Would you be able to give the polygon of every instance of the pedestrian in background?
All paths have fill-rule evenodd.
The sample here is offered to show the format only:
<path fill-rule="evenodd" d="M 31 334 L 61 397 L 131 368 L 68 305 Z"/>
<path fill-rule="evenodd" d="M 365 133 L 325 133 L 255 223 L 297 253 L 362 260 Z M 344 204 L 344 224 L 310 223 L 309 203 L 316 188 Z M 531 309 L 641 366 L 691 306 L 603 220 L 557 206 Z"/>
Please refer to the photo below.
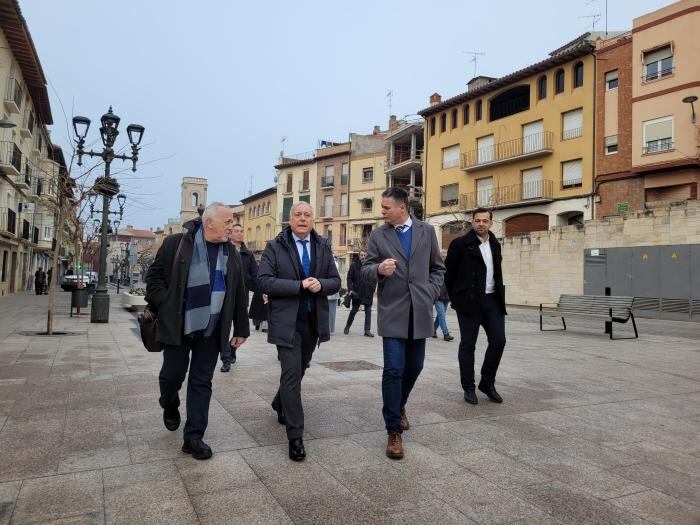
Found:
<path fill-rule="evenodd" d="M 439 325 L 442 332 L 444 340 L 448 342 L 454 340 L 454 337 L 450 335 L 446 320 L 446 311 L 449 304 L 449 295 L 447 291 L 446 284 L 443 282 L 439 296 L 435 303 L 436 316 L 434 322 L 434 331 L 433 338 L 437 338 L 437 329 Z M 447 254 L 447 250 L 441 248 L 440 253 L 443 262 L 445 259 Z"/>
<path fill-rule="evenodd" d="M 344 334 L 348 335 L 355 317 L 361 306 L 364 306 L 364 336 L 369 337 L 375 337 L 371 330 L 371 314 L 374 295 L 376 285 L 370 282 L 362 276 L 362 264 L 367 257 L 367 253 L 365 249 L 361 249 L 358 254 L 354 257 L 347 275 L 347 282 L 348 294 L 352 293 L 351 302 L 352 306 L 344 330 Z"/>

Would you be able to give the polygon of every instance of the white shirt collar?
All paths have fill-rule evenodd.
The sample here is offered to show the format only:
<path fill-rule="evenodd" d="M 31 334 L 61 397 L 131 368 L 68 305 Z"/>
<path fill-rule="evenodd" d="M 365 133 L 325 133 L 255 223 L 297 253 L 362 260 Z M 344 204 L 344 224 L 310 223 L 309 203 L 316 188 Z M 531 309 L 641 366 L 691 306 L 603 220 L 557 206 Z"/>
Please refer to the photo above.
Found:
<path fill-rule="evenodd" d="M 310 235 L 307 235 L 305 239 L 303 239 L 295 234 L 296 233 L 292 232 L 292 236 L 295 242 L 306 240 L 307 241 L 311 240 L 309 239 Z"/>
<path fill-rule="evenodd" d="M 406 226 L 405 230 L 406 229 L 410 228 L 412 225 L 412 219 L 410 215 L 409 216 L 406 222 L 402 224 L 393 225 L 395 229 L 399 227 L 400 226 Z"/>

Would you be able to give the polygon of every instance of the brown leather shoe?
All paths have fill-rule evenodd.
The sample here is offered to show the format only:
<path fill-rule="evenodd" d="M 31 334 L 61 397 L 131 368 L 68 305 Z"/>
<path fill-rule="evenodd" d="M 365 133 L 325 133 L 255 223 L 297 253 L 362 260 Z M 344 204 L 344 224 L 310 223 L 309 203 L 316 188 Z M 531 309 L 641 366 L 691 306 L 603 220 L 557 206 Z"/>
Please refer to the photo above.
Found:
<path fill-rule="evenodd" d="M 388 441 L 386 450 L 386 454 L 388 458 L 395 459 L 402 459 L 404 455 L 402 444 L 402 437 L 400 433 L 396 432 L 389 432 L 388 437 Z"/>
<path fill-rule="evenodd" d="M 410 426 L 409 420 L 408 419 L 406 413 L 405 407 L 403 407 L 400 412 L 401 416 L 400 424 L 403 431 L 409 430 Z"/>

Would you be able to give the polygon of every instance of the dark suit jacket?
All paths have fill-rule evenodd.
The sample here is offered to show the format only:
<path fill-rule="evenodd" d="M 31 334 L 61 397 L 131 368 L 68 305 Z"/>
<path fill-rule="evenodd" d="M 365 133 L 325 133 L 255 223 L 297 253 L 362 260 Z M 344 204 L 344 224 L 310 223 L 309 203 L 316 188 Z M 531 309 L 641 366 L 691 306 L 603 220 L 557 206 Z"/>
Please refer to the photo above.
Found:
<path fill-rule="evenodd" d="M 453 240 L 449 247 L 445 265 L 447 270 L 445 280 L 452 307 L 459 313 L 470 314 L 480 312 L 485 298 L 486 276 L 487 269 L 479 247 L 481 242 L 473 229 L 465 235 Z M 489 232 L 489 243 L 493 257 L 495 289 L 496 298 L 504 314 L 506 313 L 505 300 L 505 293 L 501 265 L 502 260 L 500 244 L 494 234 Z"/>

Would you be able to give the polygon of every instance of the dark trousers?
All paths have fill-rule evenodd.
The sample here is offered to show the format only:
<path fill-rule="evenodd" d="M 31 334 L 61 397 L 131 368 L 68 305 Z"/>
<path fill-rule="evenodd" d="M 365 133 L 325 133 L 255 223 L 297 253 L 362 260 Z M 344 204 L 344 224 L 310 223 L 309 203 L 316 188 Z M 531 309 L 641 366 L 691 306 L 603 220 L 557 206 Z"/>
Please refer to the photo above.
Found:
<path fill-rule="evenodd" d="M 229 343 L 229 345 L 227 345 L 225 349 L 221 351 L 221 355 L 220 355 L 222 363 L 223 362 L 229 362 L 229 363 L 235 360 L 236 358 L 236 350 L 232 348 Z"/>
<path fill-rule="evenodd" d="M 384 368 L 382 378 L 383 415 L 387 432 L 402 432 L 400 421 L 400 410 L 407 402 L 410 393 L 423 367 L 425 355 L 425 339 L 404 339 L 383 337 Z"/>
<path fill-rule="evenodd" d="M 352 299 L 352 307 L 347 320 L 346 326 L 350 328 L 354 320 L 355 316 L 359 310 L 361 304 L 359 299 Z M 371 331 L 371 305 L 365 305 L 364 315 L 365 313 L 364 326 L 364 331 Z"/>
<path fill-rule="evenodd" d="M 303 323 L 297 322 L 297 326 L 292 347 L 277 345 L 278 355 L 281 366 L 280 386 L 272 403 L 273 408 L 284 415 L 286 423 L 286 430 L 288 439 L 302 438 L 304 429 L 304 415 L 301 394 L 301 381 L 310 362 L 318 340 L 317 336 L 310 327 L 308 322 Z"/>
<path fill-rule="evenodd" d="M 458 313 L 458 319 L 461 337 L 458 356 L 459 362 L 461 383 L 464 390 L 475 388 L 474 369 L 474 360 L 475 348 L 480 326 L 484 328 L 488 339 L 488 343 L 483 364 L 481 370 L 481 381 L 488 384 L 494 382 L 506 342 L 504 314 L 499 305 L 494 294 L 486 294 L 482 310 L 475 314 L 468 314 Z"/>
<path fill-rule="evenodd" d="M 212 393 L 212 380 L 219 352 L 218 339 L 214 337 L 206 337 L 192 338 L 186 337 L 182 346 L 165 345 L 163 352 L 163 364 L 159 377 L 159 381 L 161 396 L 159 402 L 164 409 L 170 409 L 177 408 L 180 404 L 178 393 L 189 369 L 186 404 L 187 419 L 184 428 L 183 436 L 185 441 L 202 438 L 208 425 L 208 416 L 210 401 Z"/>

